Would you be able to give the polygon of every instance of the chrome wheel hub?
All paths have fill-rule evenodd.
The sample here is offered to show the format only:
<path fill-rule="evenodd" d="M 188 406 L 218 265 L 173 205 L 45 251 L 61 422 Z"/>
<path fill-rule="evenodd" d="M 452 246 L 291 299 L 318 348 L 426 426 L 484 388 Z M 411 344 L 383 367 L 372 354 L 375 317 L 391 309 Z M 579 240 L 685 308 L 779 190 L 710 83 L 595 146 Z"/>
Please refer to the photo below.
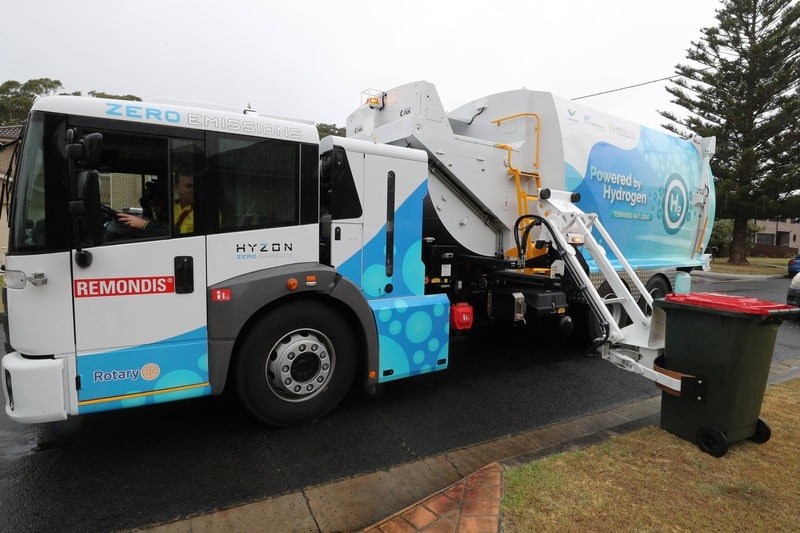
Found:
<path fill-rule="evenodd" d="M 290 401 L 306 401 L 325 389 L 333 374 L 335 361 L 331 342 L 325 335 L 316 330 L 304 329 L 288 333 L 275 344 L 270 351 L 266 367 L 266 379 L 275 393 Z"/>

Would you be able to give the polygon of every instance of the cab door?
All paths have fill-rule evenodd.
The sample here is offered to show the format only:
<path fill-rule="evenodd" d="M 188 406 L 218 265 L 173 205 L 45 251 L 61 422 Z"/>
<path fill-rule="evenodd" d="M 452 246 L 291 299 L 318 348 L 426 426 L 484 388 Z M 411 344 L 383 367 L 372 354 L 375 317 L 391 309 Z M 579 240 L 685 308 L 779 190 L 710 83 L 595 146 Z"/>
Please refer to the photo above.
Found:
<path fill-rule="evenodd" d="M 100 194 L 104 215 L 102 241 L 85 249 L 92 255 L 89 266 L 78 266 L 73 249 L 72 266 L 77 379 L 78 413 L 84 413 L 121 408 L 186 398 L 210 393 L 208 378 L 206 312 L 206 241 L 201 228 L 197 227 L 190 233 L 180 233 L 173 218 L 176 214 L 172 171 L 177 161 L 188 158 L 197 174 L 201 174 L 201 141 L 133 135 L 110 130 L 104 131 L 103 150 L 108 156 L 101 165 Z M 139 223 L 128 226 L 120 213 L 134 216 Z M 195 205 L 195 219 L 202 220 L 200 202 Z"/>
<path fill-rule="evenodd" d="M 323 234 L 323 241 L 327 243 L 330 251 L 330 263 L 344 276 L 361 288 L 362 283 L 364 234 L 364 212 L 362 204 L 364 192 L 364 154 L 356 151 L 348 151 L 339 143 L 347 143 L 346 139 L 328 137 L 322 141 L 320 150 L 323 154 L 322 158 L 321 179 L 324 193 L 321 199 L 323 219 L 329 218 L 330 226 Z"/>
<path fill-rule="evenodd" d="M 202 236 L 180 239 L 113 245 L 91 250 L 93 257 L 92 265 L 86 268 L 74 267 L 73 291 L 75 315 L 79 413 L 134 406 L 210 393 L 208 381 L 205 287 L 205 240 Z"/>

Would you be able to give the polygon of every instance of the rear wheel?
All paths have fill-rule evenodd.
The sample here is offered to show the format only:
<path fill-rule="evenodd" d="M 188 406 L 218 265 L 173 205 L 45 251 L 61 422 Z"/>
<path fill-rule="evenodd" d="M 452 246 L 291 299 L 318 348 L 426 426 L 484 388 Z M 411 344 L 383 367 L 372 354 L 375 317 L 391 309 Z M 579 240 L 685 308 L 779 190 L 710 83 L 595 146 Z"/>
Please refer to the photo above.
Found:
<path fill-rule="evenodd" d="M 646 289 L 654 300 L 663 298 L 672 291 L 669 283 L 666 278 L 660 275 L 656 275 L 649 279 L 645 284 Z M 638 303 L 640 308 L 646 316 L 652 316 L 652 307 L 646 304 L 644 297 L 640 297 Z"/>
<path fill-rule="evenodd" d="M 615 323 L 621 328 L 629 324 L 630 320 L 621 303 L 616 302 L 614 303 L 607 303 L 606 305 Z M 593 341 L 604 336 L 604 332 L 597 317 L 590 311 L 588 319 L 588 324 L 590 339 Z M 603 282 L 597 290 L 601 298 L 605 300 L 612 300 L 617 298 L 608 282 Z"/>
<path fill-rule="evenodd" d="M 236 370 L 237 390 L 243 403 L 253 415 L 265 424 L 276 426 L 284 426 L 317 419 L 331 411 L 346 394 L 353 380 L 357 356 L 352 327 L 341 315 L 328 306 L 313 302 L 292 302 L 272 311 L 260 318 L 244 339 L 238 352 Z"/>
<path fill-rule="evenodd" d="M 771 437 L 771 429 L 767 423 L 763 419 L 759 418 L 756 423 L 755 433 L 748 439 L 758 444 L 762 444 L 767 442 Z"/>

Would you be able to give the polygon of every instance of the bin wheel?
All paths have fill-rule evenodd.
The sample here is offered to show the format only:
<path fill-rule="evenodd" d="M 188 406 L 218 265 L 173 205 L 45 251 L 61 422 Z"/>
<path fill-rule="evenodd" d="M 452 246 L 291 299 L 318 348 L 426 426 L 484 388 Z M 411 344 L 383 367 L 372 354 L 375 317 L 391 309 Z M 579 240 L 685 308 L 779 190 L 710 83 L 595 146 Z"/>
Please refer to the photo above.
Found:
<path fill-rule="evenodd" d="M 759 418 L 756 423 L 755 434 L 748 439 L 758 444 L 762 444 L 767 442 L 771 437 L 771 430 L 769 426 L 763 419 Z"/>
<path fill-rule="evenodd" d="M 702 451 L 709 454 L 714 457 L 722 457 L 728 452 L 728 443 L 725 434 L 720 430 L 714 427 L 704 427 L 699 430 L 697 434 L 697 444 Z"/>

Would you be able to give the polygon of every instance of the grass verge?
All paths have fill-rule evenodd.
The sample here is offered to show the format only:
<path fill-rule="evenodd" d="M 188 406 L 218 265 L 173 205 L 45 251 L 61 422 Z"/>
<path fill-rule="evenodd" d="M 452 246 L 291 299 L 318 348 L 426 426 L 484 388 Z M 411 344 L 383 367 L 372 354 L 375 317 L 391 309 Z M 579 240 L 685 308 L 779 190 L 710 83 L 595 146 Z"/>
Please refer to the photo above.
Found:
<path fill-rule="evenodd" d="M 762 446 L 746 441 L 734 443 L 723 458 L 718 459 L 701 452 L 697 446 L 656 427 L 645 428 L 582 451 L 562 454 L 506 471 L 502 509 L 503 532 L 557 531 L 796 531 L 800 520 L 800 403 L 800 378 L 767 389 L 761 415 L 772 428 L 772 438 Z"/>
<path fill-rule="evenodd" d="M 712 260 L 711 265 L 711 272 L 738 274 L 777 275 L 787 275 L 787 269 L 788 259 L 782 258 L 770 258 L 754 257 L 748 258 L 749 266 L 735 266 L 727 264 L 728 258 L 724 257 L 717 257 Z"/>

